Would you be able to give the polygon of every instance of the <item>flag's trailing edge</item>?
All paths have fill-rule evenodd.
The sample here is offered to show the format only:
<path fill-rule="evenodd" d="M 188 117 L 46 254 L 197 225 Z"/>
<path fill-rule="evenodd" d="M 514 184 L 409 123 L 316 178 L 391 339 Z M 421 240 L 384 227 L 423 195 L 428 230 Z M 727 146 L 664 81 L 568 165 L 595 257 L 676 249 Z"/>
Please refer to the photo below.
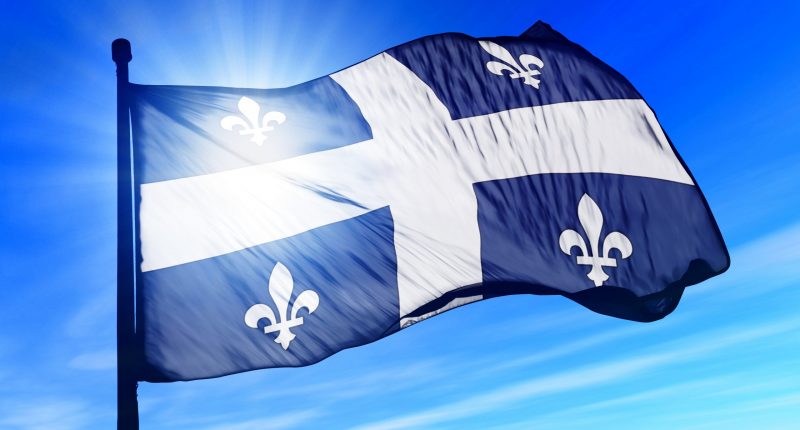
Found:
<path fill-rule="evenodd" d="M 149 381 L 195 380 L 261 368 L 310 365 L 345 348 L 366 344 L 436 314 L 473 301 L 510 294 L 561 294 L 599 313 L 632 320 L 653 321 L 673 311 L 685 288 L 727 270 L 730 260 L 715 221 L 697 185 L 641 96 L 624 77 L 540 21 L 520 37 L 475 38 L 460 34 L 435 35 L 404 44 L 328 76 L 282 90 L 130 85 L 138 227 L 137 332 L 142 354 L 139 379 Z"/>

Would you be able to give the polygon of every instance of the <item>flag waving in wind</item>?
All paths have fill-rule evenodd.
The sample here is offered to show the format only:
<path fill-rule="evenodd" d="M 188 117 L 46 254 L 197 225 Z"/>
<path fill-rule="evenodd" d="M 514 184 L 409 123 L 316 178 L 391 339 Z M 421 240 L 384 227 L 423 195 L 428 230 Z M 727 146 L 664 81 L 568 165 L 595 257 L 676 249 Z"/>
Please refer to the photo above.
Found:
<path fill-rule="evenodd" d="M 369 343 L 449 309 L 475 301 L 510 294 L 560 294 L 599 313 L 639 321 L 654 321 L 672 312 L 685 288 L 727 270 L 730 258 L 703 195 L 641 96 L 623 76 L 540 21 L 519 37 L 475 38 L 460 34 L 432 35 L 388 50 L 339 72 L 288 88 L 270 89 L 130 85 L 138 248 L 136 337 L 140 347 L 139 379 L 149 381 L 195 380 L 261 368 L 310 365 L 343 349 Z"/>

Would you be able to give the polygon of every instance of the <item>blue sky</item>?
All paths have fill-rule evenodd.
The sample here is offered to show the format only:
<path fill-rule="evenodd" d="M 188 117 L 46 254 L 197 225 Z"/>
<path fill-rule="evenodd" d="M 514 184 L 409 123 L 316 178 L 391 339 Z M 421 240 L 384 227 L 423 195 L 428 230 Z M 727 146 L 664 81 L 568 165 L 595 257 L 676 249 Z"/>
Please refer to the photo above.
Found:
<path fill-rule="evenodd" d="M 168 2 L 5 2 L 0 20 L 0 118 L 0 409 L 0 429 L 106 429 L 115 421 L 115 80 L 109 45 L 118 36 L 132 41 L 131 81 L 140 83 L 280 88 L 327 74 L 395 45 L 427 34 L 456 31 L 478 36 L 515 35 L 540 18 L 626 75 L 647 99 L 704 190 L 732 254 L 732 267 L 726 274 L 688 290 L 676 312 L 660 322 L 639 324 L 596 315 L 560 297 L 512 296 L 474 304 L 441 315 L 368 346 L 347 350 L 308 368 L 263 370 L 206 381 L 140 385 L 142 429 L 441 428 L 449 429 L 690 428 L 707 429 L 796 428 L 800 420 L 800 167 L 800 33 L 797 29 L 800 7 L 792 2 L 539 2 L 535 1 L 421 2 L 185 1 Z"/>

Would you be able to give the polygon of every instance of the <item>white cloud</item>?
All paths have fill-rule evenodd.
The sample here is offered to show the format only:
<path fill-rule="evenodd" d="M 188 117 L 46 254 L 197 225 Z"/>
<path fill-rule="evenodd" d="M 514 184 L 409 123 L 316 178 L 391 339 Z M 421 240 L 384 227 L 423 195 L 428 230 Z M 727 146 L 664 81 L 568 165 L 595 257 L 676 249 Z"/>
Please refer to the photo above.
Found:
<path fill-rule="evenodd" d="M 66 335 L 75 338 L 82 338 L 89 337 L 96 338 L 100 336 L 105 337 L 109 337 L 115 333 L 116 323 L 115 315 L 116 309 L 116 292 L 114 283 L 109 283 L 108 287 L 86 295 L 72 316 L 68 318 L 64 325 Z"/>
<path fill-rule="evenodd" d="M 781 429 L 796 429 L 796 413 L 791 413 L 797 411 L 800 406 L 800 394 L 793 392 L 790 393 L 747 400 L 733 403 L 723 408 L 717 408 L 687 413 L 674 413 L 670 415 L 670 421 L 686 423 L 676 426 L 686 430 L 715 429 L 731 429 L 738 428 L 745 429 L 758 428 Z M 776 414 L 771 416 L 763 413 L 773 413 L 777 410 L 783 410 L 790 413 L 787 415 Z"/>
<path fill-rule="evenodd" d="M 682 409 L 670 408 L 646 412 L 646 418 L 630 421 L 620 427 L 645 428 L 649 426 L 639 420 L 646 420 L 663 424 L 669 422 L 668 428 L 709 428 L 731 429 L 730 423 L 738 424 L 738 428 L 751 428 L 747 425 L 742 426 L 742 417 L 753 418 L 755 412 L 777 408 L 785 408 L 800 404 L 800 396 L 787 386 L 785 375 L 745 385 L 739 383 L 748 377 L 748 372 L 726 374 L 715 377 L 685 382 L 676 383 L 624 396 L 561 409 L 554 412 L 499 427 L 498 430 L 536 429 L 591 428 L 605 427 L 616 419 L 631 419 L 631 404 L 640 404 L 644 407 L 656 405 L 669 405 L 676 399 L 693 403 L 696 407 L 687 412 Z M 712 404 L 727 402 L 724 397 L 731 398 L 730 393 L 751 394 L 765 386 L 770 388 L 781 387 L 791 394 L 774 396 L 730 404 L 723 408 L 718 406 L 708 409 L 709 402 L 702 402 L 698 399 L 707 396 Z M 605 425 L 596 424 L 602 421 Z"/>
<path fill-rule="evenodd" d="M 694 296 L 709 293 L 719 293 L 731 299 L 739 300 L 754 295 L 761 294 L 790 285 L 797 285 L 800 281 L 800 223 L 795 223 L 770 234 L 760 237 L 734 249 L 731 253 L 731 266 L 728 272 L 701 285 L 688 288 L 686 292 L 687 296 Z"/>
<path fill-rule="evenodd" d="M 800 223 L 796 223 L 753 241 L 736 250 L 737 265 L 744 271 L 752 271 L 775 266 L 784 268 L 795 274 L 800 274 L 800 266 L 796 263 L 800 262 Z"/>
<path fill-rule="evenodd" d="M 797 329 L 800 325 L 800 320 L 789 320 L 755 328 L 726 330 L 722 333 L 707 333 L 686 344 L 686 339 L 661 345 L 660 352 L 609 362 L 560 373 L 552 376 L 533 378 L 523 382 L 418 412 L 356 427 L 360 430 L 384 430 L 422 427 L 479 415 L 507 407 L 520 401 L 615 382 L 636 376 L 658 367 L 694 359 L 724 348 Z"/>
<path fill-rule="evenodd" d="M 589 421 L 595 421 L 599 418 L 606 420 L 614 414 L 608 410 L 619 407 L 644 402 L 652 403 L 652 400 L 668 398 L 672 396 L 686 397 L 688 393 L 693 393 L 723 385 L 729 380 L 730 375 L 725 376 L 678 383 L 643 391 L 628 395 L 586 404 L 574 407 L 569 407 L 544 415 L 538 416 L 534 419 L 518 422 L 502 427 L 504 430 L 537 428 L 557 428 L 579 426 L 583 426 Z"/>
<path fill-rule="evenodd" d="M 366 373 L 314 383 L 284 388 L 279 392 L 271 391 L 260 393 L 252 398 L 257 399 L 293 396 L 303 397 L 324 395 L 329 401 L 333 398 L 353 398 L 366 396 L 376 391 L 399 390 L 422 384 L 429 383 L 431 379 L 440 375 L 447 376 L 452 372 L 452 365 L 449 365 L 442 360 L 428 360 L 420 362 L 384 368 Z"/>
<path fill-rule="evenodd" d="M 37 399 L 25 402 L 6 402 L 0 410 L 0 427 L 13 429 L 38 430 L 70 430 L 87 428 L 92 416 L 88 407 L 84 402 L 69 400 L 45 400 Z"/>
<path fill-rule="evenodd" d="M 588 336 L 569 342 L 562 343 L 538 353 L 502 362 L 490 368 L 483 369 L 482 372 L 502 371 L 514 368 L 528 366 L 552 360 L 561 357 L 577 353 L 593 347 L 624 338 L 639 334 L 652 329 L 652 327 L 638 324 L 637 325 L 627 326 L 607 332 L 602 332 L 593 336 Z"/>
<path fill-rule="evenodd" d="M 103 350 L 79 355 L 70 360 L 69 367 L 82 370 L 106 370 L 116 368 L 116 352 L 113 350 Z"/>
<path fill-rule="evenodd" d="M 276 430 L 299 427 L 313 419 L 319 417 L 320 413 L 318 410 L 311 409 L 301 411 L 291 412 L 267 418 L 262 418 L 243 421 L 236 423 L 231 423 L 215 426 L 205 428 L 204 430 L 261 430 L 265 429 Z"/>

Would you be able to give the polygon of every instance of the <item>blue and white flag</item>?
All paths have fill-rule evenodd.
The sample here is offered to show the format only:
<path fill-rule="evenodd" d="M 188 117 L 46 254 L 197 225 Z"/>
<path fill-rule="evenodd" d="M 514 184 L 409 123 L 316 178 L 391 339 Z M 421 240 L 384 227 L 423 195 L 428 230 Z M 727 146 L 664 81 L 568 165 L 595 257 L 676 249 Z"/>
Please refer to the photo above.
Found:
<path fill-rule="evenodd" d="M 348 347 L 366 344 L 454 307 L 491 297 L 522 293 L 563 295 L 597 312 L 631 320 L 653 321 L 673 311 L 685 287 L 725 271 L 730 262 L 723 241 L 701 192 L 642 97 L 623 76 L 541 22 L 519 37 L 476 38 L 454 33 L 427 37 L 393 48 L 336 73 L 282 90 L 130 85 L 138 224 L 137 333 L 141 348 L 140 380 L 171 381 L 207 378 L 260 368 L 309 365 Z"/>

